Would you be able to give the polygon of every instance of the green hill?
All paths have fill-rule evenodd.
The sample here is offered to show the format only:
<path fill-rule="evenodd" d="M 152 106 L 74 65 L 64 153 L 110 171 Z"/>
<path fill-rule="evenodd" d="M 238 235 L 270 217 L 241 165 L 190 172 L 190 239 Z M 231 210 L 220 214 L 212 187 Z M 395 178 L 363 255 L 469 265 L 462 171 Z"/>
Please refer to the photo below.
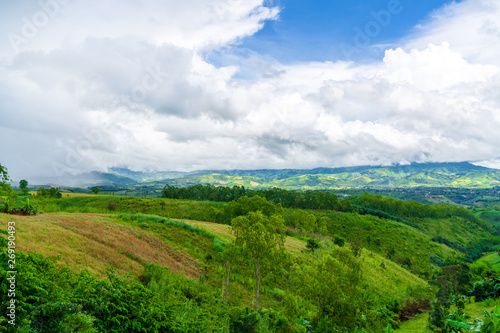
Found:
<path fill-rule="evenodd" d="M 237 185 L 252 188 L 265 188 L 278 187 L 288 189 L 312 190 L 321 189 L 359 188 L 429 187 L 484 188 L 496 186 L 500 186 L 500 170 L 477 166 L 467 162 L 460 163 L 414 163 L 407 165 L 383 166 L 367 166 L 336 168 L 299 169 L 267 170 L 204 170 L 189 172 L 167 171 L 132 171 L 125 168 L 112 168 L 105 172 L 92 172 L 70 177 L 63 179 L 64 185 L 79 186 L 108 186 L 123 187 L 146 183 L 159 189 L 167 183 L 174 186 L 187 186 L 197 184 L 209 184 L 231 186 Z"/>
<path fill-rule="evenodd" d="M 6 230 L 8 221 L 15 221 L 18 253 L 40 253 L 46 256 L 57 256 L 57 266 L 35 276 L 67 289 L 64 298 L 42 299 L 46 307 L 52 309 L 69 300 L 84 305 L 79 315 L 93 317 L 96 326 L 109 331 L 115 324 L 88 303 L 88 299 L 99 298 L 106 308 L 112 304 L 102 291 L 82 301 L 81 278 L 89 285 L 97 285 L 111 279 L 105 288 L 123 288 L 150 293 L 148 305 L 129 295 L 130 302 L 117 301 L 121 308 L 140 313 L 139 308 L 156 313 L 149 305 L 161 309 L 167 305 L 173 309 L 167 317 L 155 317 L 159 325 L 181 325 L 177 332 L 205 332 L 198 327 L 213 327 L 208 331 L 221 332 L 230 329 L 234 332 L 242 331 L 238 325 L 249 325 L 264 333 L 269 327 L 286 332 L 303 332 L 310 323 L 319 330 L 330 321 L 324 310 L 342 308 L 353 323 L 335 319 L 336 325 L 358 326 L 371 333 L 383 331 L 389 322 L 394 328 L 412 316 L 428 309 L 435 291 L 428 283 L 439 279 L 442 265 L 455 262 L 464 256 L 470 243 L 491 236 L 490 229 L 466 209 L 443 206 L 430 206 L 367 195 L 347 199 L 339 204 L 348 210 L 280 208 L 258 197 L 230 203 L 159 198 L 144 198 L 109 195 L 86 195 L 57 198 L 31 197 L 30 201 L 45 213 L 31 217 L 0 214 L 0 229 Z M 282 213 L 286 229 L 286 256 L 263 281 L 259 303 L 263 311 L 255 313 L 248 310 L 254 303 L 255 281 L 251 261 L 242 261 L 235 251 L 229 258 L 224 250 L 231 247 L 235 237 L 229 225 L 212 222 L 226 220 L 225 214 L 243 214 L 254 203 L 260 203 L 255 209 L 266 211 L 272 207 Z M 231 261 L 229 303 L 221 302 L 226 274 L 225 261 Z M 19 254 L 22 262 L 47 265 L 42 259 L 26 258 Z M 320 247 L 313 251 L 307 247 L 312 238 Z M 127 322 L 135 317 L 130 313 L 119 318 Z M 56 273 L 68 266 L 73 273 Z M 114 290 L 113 294 L 122 295 L 124 291 Z M 110 278 L 110 265 L 116 269 Z M 320 194 L 308 199 L 321 200 Z M 86 270 L 93 276 L 92 281 L 88 278 Z"/>

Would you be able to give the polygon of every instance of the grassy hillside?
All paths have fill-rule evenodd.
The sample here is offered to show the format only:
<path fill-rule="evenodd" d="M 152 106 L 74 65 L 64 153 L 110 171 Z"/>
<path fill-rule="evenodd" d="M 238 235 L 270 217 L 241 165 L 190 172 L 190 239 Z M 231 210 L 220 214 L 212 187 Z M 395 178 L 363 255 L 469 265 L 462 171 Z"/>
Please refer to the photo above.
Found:
<path fill-rule="evenodd" d="M 144 228 L 133 227 L 124 223 L 115 216 L 111 216 L 100 214 L 88 214 L 50 213 L 32 217 L 0 215 L 0 223 L 5 231 L 7 221 L 16 221 L 17 245 L 17 251 L 40 253 L 46 256 L 61 256 L 59 264 L 68 266 L 77 272 L 86 269 L 93 274 L 100 274 L 104 276 L 107 267 L 111 265 L 116 268 L 120 274 L 130 273 L 137 277 L 143 274 L 144 263 L 155 263 L 169 267 L 173 272 L 181 270 L 188 276 L 197 277 L 201 274 L 202 265 L 197 258 L 186 251 L 182 243 L 166 242 L 161 237 Z M 195 236 L 172 227 L 165 227 L 166 233 L 175 231 L 176 235 L 183 238 L 187 241 Z M 208 245 L 198 242 L 201 245 Z"/>
<path fill-rule="evenodd" d="M 341 237 L 347 241 L 360 240 L 363 247 L 403 265 L 420 276 L 430 278 L 436 267 L 436 263 L 443 262 L 447 257 L 457 255 L 458 251 L 445 245 L 432 241 L 437 236 L 443 237 L 462 246 L 466 245 L 470 240 L 489 235 L 486 230 L 459 217 L 455 217 L 447 219 L 417 219 L 413 221 L 418 229 L 392 220 L 354 213 L 343 213 L 331 211 L 285 209 L 285 221 L 291 220 L 295 211 L 302 211 L 305 215 L 313 214 L 318 222 L 322 218 L 326 218 L 328 235 L 332 237 Z M 43 212 L 60 212 L 105 214 L 123 212 L 134 213 L 153 214 L 169 218 L 211 222 L 215 220 L 214 211 L 222 209 L 227 204 L 218 202 L 182 200 L 177 200 L 158 198 L 144 198 L 98 195 L 100 196 L 65 197 L 58 199 L 36 199 L 35 201 Z M 314 233 L 300 231 L 296 228 L 291 228 L 289 232 L 306 237 Z M 217 229 L 225 227 L 217 225 Z"/>
<path fill-rule="evenodd" d="M 429 307 L 434 292 L 427 282 L 439 280 L 443 274 L 440 268 L 446 261 L 450 267 L 461 261 L 462 253 L 470 242 L 490 236 L 490 231 L 467 210 L 451 209 L 447 214 L 432 215 L 433 207 L 382 200 L 376 197 L 365 197 L 364 201 L 351 200 L 354 206 L 373 202 L 372 213 L 333 210 L 279 209 L 287 226 L 285 247 L 287 255 L 265 277 L 260 293 L 259 305 L 274 314 L 267 317 L 272 327 L 287 327 L 286 332 L 305 332 L 310 321 L 318 329 L 330 321 L 325 309 L 341 308 L 355 318 L 358 329 L 364 328 L 368 332 L 381 332 L 389 322 L 394 324 Z M 30 201 L 45 213 L 31 217 L 0 214 L 0 229 L 5 229 L 8 221 L 16 221 L 18 251 L 41 253 L 46 256 L 61 256 L 57 265 L 70 267 L 74 272 L 90 271 L 104 281 L 108 276 L 110 266 L 116 267 L 118 275 L 132 281 L 138 281 L 168 300 L 169 287 L 162 292 L 161 279 L 179 279 L 176 294 L 191 299 L 199 305 L 205 302 L 204 311 L 215 306 L 218 314 L 208 321 L 221 332 L 228 326 L 247 320 L 243 309 L 254 304 L 255 279 L 251 260 L 243 261 L 238 252 L 227 252 L 235 238 L 229 225 L 213 223 L 230 212 L 236 212 L 258 202 L 262 210 L 278 207 L 258 197 L 240 201 L 248 206 L 237 206 L 238 202 L 228 203 L 158 198 L 142 198 L 111 195 L 71 195 L 56 199 L 32 197 Z M 225 263 L 231 260 L 229 303 L 226 308 L 220 301 L 226 276 Z M 168 274 L 151 272 L 151 263 L 168 269 Z M 482 258 L 488 268 L 496 265 L 495 258 Z M 313 251 L 307 247 L 312 238 L 320 247 Z M 149 279 L 159 273 L 158 281 L 151 284 Z M 332 302 L 332 306 L 324 307 L 325 302 Z M 416 216 L 412 209 L 421 210 Z"/>
<path fill-rule="evenodd" d="M 6 229 L 8 221 L 15 221 L 18 242 L 17 251 L 40 253 L 46 256 L 59 256 L 58 266 L 67 266 L 76 273 L 87 269 L 92 275 L 97 274 L 102 279 L 106 278 L 108 266 L 113 266 L 121 276 L 133 275 L 134 279 L 143 279 L 145 269 L 150 262 L 167 267 L 172 271 L 196 280 L 200 283 L 207 283 L 215 290 L 220 288 L 220 282 L 224 274 L 221 263 L 207 261 L 207 254 L 217 255 L 221 243 L 233 241 L 234 237 L 228 226 L 205 222 L 184 220 L 180 221 L 168 220 L 152 215 L 120 214 L 70 213 L 46 213 L 35 217 L 15 216 L 0 214 L 0 229 Z M 397 264 L 370 251 L 363 250 L 359 258 L 363 275 L 363 288 L 372 302 L 405 304 L 405 300 L 418 294 L 429 294 L 427 282 L 417 277 Z M 286 246 L 292 256 L 291 260 L 301 265 L 314 265 L 337 246 L 325 239 L 321 243 L 321 248 L 312 253 L 306 247 L 306 242 L 292 237 L 287 237 Z M 252 280 L 236 267 L 231 276 L 231 302 L 245 306 L 252 305 Z M 297 297 L 292 289 L 281 283 L 279 289 L 263 286 L 261 303 L 263 307 L 278 308 L 282 306 L 282 297 Z M 278 290 L 282 290 L 283 296 L 278 296 Z"/>

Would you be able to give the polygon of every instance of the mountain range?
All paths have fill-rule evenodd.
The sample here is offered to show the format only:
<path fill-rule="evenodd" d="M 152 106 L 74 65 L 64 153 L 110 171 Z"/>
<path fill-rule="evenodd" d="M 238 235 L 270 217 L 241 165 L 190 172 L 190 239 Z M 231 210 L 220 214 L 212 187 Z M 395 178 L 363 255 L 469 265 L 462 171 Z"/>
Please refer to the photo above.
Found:
<path fill-rule="evenodd" d="M 279 170 L 271 169 L 249 170 L 204 170 L 188 172 L 172 171 L 134 171 L 124 168 L 112 168 L 105 172 L 91 172 L 78 175 L 64 181 L 57 185 L 74 186 L 134 186 L 147 184 L 159 186 L 167 184 L 175 186 L 185 186 L 197 184 L 209 184 L 229 186 L 241 185 L 246 187 L 259 188 L 279 187 L 289 189 L 331 189 L 372 187 L 377 188 L 408 187 L 463 187 L 480 188 L 500 186 L 500 170 L 475 165 L 468 162 L 459 163 L 414 163 L 406 165 L 380 166 L 364 166 L 332 168 L 298 169 L 285 169 Z"/>

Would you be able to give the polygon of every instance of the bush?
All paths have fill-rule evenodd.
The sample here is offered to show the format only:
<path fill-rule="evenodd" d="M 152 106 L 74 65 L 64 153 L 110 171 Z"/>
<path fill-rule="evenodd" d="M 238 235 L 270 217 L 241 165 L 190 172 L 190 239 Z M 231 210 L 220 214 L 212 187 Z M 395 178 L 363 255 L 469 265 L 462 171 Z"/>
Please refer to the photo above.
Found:
<path fill-rule="evenodd" d="M 316 239 L 312 238 L 311 238 L 307 240 L 306 248 L 311 249 L 313 253 L 314 251 L 314 250 L 319 248 L 320 246 Z"/>
<path fill-rule="evenodd" d="M 336 236 L 334 240 L 334 244 L 335 244 L 340 247 L 344 246 L 345 242 L 346 241 L 342 238 L 338 236 Z"/>
<path fill-rule="evenodd" d="M 275 288 L 271 290 L 271 294 L 275 300 L 282 302 L 283 301 L 284 301 L 286 293 L 285 291 L 278 288 Z"/>
<path fill-rule="evenodd" d="M 107 209 L 111 211 L 116 211 L 117 209 L 117 203 L 118 202 L 114 201 L 111 200 L 107 202 Z"/>

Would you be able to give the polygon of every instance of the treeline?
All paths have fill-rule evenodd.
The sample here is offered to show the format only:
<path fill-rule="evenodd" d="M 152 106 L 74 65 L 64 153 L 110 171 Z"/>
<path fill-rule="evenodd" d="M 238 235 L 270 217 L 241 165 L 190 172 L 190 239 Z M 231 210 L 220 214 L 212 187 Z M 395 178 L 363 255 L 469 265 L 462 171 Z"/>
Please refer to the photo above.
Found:
<path fill-rule="evenodd" d="M 333 210 L 343 212 L 356 212 L 362 215 L 371 215 L 393 220 L 406 224 L 415 228 L 420 227 L 411 220 L 422 218 L 449 218 L 455 216 L 460 217 L 475 224 L 481 224 L 480 220 L 470 211 L 464 208 L 450 205 L 431 205 L 423 204 L 413 201 L 404 201 L 391 198 L 386 198 L 379 195 L 363 194 L 359 196 L 352 196 L 342 200 L 338 199 L 337 195 L 330 192 L 320 191 L 294 191 L 277 188 L 256 190 L 238 186 L 230 187 L 198 184 L 186 187 L 165 186 L 162 192 L 162 198 L 228 202 L 235 201 L 242 197 L 250 197 L 259 196 L 275 204 L 279 204 L 284 208 L 323 210 Z"/>
<path fill-rule="evenodd" d="M 470 211 L 464 208 L 450 205 L 429 205 L 420 203 L 413 201 L 407 201 L 397 200 L 393 198 L 385 198 L 380 195 L 361 194 L 363 195 L 347 198 L 353 205 L 354 209 L 361 212 L 368 209 L 372 211 L 380 211 L 395 216 L 410 218 L 449 218 L 453 216 L 461 217 L 473 223 L 480 223 L 480 220 Z"/>
<path fill-rule="evenodd" d="M 235 201 L 244 196 L 249 197 L 259 196 L 264 198 L 274 204 L 281 204 L 283 208 L 317 209 L 348 211 L 350 208 L 348 202 L 343 202 L 338 199 L 337 195 L 329 192 L 315 191 L 310 191 L 300 192 L 275 188 L 263 190 L 264 189 L 257 190 L 245 188 L 244 186 L 236 186 L 230 187 L 198 184 L 186 187 L 179 187 L 171 186 L 167 184 L 162 191 L 162 198 L 195 200 L 206 201 L 204 200 L 226 202 Z"/>

